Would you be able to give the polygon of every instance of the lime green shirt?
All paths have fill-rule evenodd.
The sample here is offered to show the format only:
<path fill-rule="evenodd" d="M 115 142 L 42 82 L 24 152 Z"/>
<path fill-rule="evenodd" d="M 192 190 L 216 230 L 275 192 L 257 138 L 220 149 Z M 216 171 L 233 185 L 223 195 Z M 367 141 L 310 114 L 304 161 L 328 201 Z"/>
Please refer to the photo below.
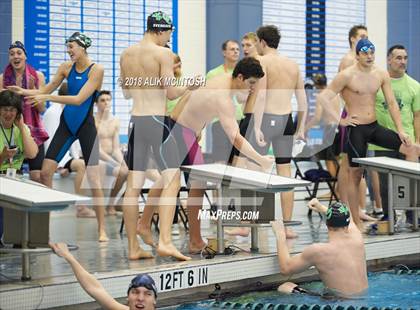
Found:
<path fill-rule="evenodd" d="M 232 74 L 233 73 L 233 69 L 228 69 L 227 67 L 225 71 L 225 67 L 223 64 L 209 71 L 206 75 L 206 80 L 208 80 L 212 78 L 221 74 L 226 73 Z M 244 117 L 241 104 L 240 105 L 237 101 L 236 96 L 232 98 L 235 106 L 235 116 L 237 120 L 241 120 Z M 218 119 L 214 119 L 213 122 L 219 121 L 218 120 Z"/>
<path fill-rule="evenodd" d="M 4 133 L 0 128 L 0 153 L 6 145 L 8 146 L 7 140 L 11 138 L 11 131 L 13 127 L 13 138 L 11 144 L 17 145 L 17 152 L 13 158 L 11 167 L 10 167 L 9 159 L 5 159 L 0 165 L 0 171 L 5 171 L 9 168 L 12 167 L 17 170 L 21 169 L 24 160 L 23 145 L 23 139 L 20 131 L 15 125 L 11 128 L 7 129 L 3 127 Z M 29 128 L 25 125 L 26 131 L 30 134 Z M 3 135 L 6 134 L 6 137 Z"/>
<path fill-rule="evenodd" d="M 181 98 L 182 96 L 172 100 L 167 100 L 166 109 L 166 115 L 170 115 Z M 182 80 L 181 79 L 181 77 L 176 80 L 178 81 Z"/>
<path fill-rule="evenodd" d="M 400 110 L 402 125 L 405 131 L 413 142 L 415 140 L 414 117 L 414 112 L 420 111 L 420 84 L 415 80 L 406 74 L 404 76 L 398 79 L 391 79 L 391 86 Z M 379 90 L 376 96 L 376 117 L 379 124 L 384 127 L 396 131 L 396 128 L 389 112 L 388 105 L 385 100 L 382 90 Z M 374 145 L 369 145 L 369 150 L 388 150 L 375 145 Z"/>
<path fill-rule="evenodd" d="M 181 97 L 179 97 L 173 100 L 167 100 L 166 114 L 169 115 L 170 115 L 179 101 Z"/>

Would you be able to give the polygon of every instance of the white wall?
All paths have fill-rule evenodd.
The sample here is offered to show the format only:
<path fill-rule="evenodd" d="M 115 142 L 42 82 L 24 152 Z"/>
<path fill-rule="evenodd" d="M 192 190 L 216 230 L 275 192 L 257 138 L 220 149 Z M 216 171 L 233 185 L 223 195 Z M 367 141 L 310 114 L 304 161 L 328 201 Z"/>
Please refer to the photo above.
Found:
<path fill-rule="evenodd" d="M 12 3 L 12 41 L 21 40 L 24 44 L 24 0 L 13 0 Z"/>
<path fill-rule="evenodd" d="M 386 54 L 388 46 L 387 39 L 387 0 L 366 0 L 366 24 L 368 31 L 369 38 L 374 44 L 376 48 L 376 64 L 380 67 L 386 69 Z"/>
<path fill-rule="evenodd" d="M 178 37 L 178 51 L 182 61 L 182 67 L 183 75 L 187 77 L 199 74 L 205 74 L 206 70 L 206 0 L 179 0 L 178 5 L 178 24 L 179 28 Z"/>

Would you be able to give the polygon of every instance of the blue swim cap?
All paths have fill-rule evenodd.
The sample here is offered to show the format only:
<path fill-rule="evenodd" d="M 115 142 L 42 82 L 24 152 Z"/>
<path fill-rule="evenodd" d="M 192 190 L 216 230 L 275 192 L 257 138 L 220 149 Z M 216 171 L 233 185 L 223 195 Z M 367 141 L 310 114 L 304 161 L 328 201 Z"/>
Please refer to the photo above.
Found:
<path fill-rule="evenodd" d="M 140 274 L 133 278 L 129 286 L 127 293 L 128 296 L 129 294 L 129 293 L 132 288 L 143 287 L 154 292 L 155 298 L 157 298 L 157 288 L 154 280 L 147 274 Z"/>
<path fill-rule="evenodd" d="M 349 225 L 350 221 L 350 212 L 347 206 L 343 203 L 339 202 L 335 202 L 328 207 L 326 215 L 327 217 L 326 224 L 330 227 L 335 227 L 337 228 L 342 227 L 346 227 Z"/>
<path fill-rule="evenodd" d="M 375 52 L 375 48 L 374 44 L 367 39 L 362 39 L 360 40 L 359 40 L 356 46 L 356 54 L 357 54 L 361 51 L 366 53 L 370 50 L 373 52 Z"/>

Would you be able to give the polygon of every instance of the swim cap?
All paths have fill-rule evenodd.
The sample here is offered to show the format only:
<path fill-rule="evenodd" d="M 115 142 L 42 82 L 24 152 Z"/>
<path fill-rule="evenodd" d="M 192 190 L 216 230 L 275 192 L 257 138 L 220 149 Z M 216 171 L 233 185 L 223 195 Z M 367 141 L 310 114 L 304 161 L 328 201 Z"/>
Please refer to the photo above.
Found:
<path fill-rule="evenodd" d="M 9 47 L 9 50 L 15 48 L 17 48 L 22 49 L 25 54 L 26 55 L 27 55 L 26 50 L 23 43 L 20 41 L 16 41 L 12 43 L 11 43 Z"/>
<path fill-rule="evenodd" d="M 81 46 L 82 47 L 86 49 L 91 46 L 92 41 L 89 37 L 84 34 L 80 32 L 75 32 L 67 39 L 66 40 L 66 44 L 70 42 L 75 42 Z"/>
<path fill-rule="evenodd" d="M 367 53 L 370 49 L 373 52 L 375 52 L 375 47 L 372 42 L 371 42 L 367 39 L 363 39 L 359 40 L 356 46 L 356 51 L 357 55 L 360 51 Z"/>
<path fill-rule="evenodd" d="M 157 298 L 157 288 L 154 280 L 147 274 L 140 274 L 133 278 L 130 284 L 127 292 L 127 296 L 132 288 L 143 287 L 154 292 L 155 298 Z"/>
<path fill-rule="evenodd" d="M 339 202 L 335 202 L 328 207 L 326 215 L 327 216 L 326 225 L 332 227 L 345 227 L 349 225 L 350 221 L 350 212 L 347 206 L 343 203 Z"/>
<path fill-rule="evenodd" d="M 147 30 L 163 31 L 172 30 L 174 29 L 171 18 L 168 15 L 161 11 L 156 11 L 149 15 L 147 19 Z"/>

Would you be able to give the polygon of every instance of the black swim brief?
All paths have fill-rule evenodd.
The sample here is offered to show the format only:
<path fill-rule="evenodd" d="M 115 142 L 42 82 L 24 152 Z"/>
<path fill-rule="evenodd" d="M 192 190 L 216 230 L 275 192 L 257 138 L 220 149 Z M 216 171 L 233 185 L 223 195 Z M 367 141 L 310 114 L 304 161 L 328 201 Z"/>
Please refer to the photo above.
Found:
<path fill-rule="evenodd" d="M 345 141 L 347 154 L 349 159 L 349 165 L 352 167 L 359 167 L 359 164 L 353 162 L 352 158 L 361 158 L 366 157 L 368 143 L 374 144 L 385 148 L 398 151 L 402 143 L 397 133 L 380 125 L 376 121 L 369 124 L 358 125 L 354 127 L 352 126 L 347 126 Z"/>

